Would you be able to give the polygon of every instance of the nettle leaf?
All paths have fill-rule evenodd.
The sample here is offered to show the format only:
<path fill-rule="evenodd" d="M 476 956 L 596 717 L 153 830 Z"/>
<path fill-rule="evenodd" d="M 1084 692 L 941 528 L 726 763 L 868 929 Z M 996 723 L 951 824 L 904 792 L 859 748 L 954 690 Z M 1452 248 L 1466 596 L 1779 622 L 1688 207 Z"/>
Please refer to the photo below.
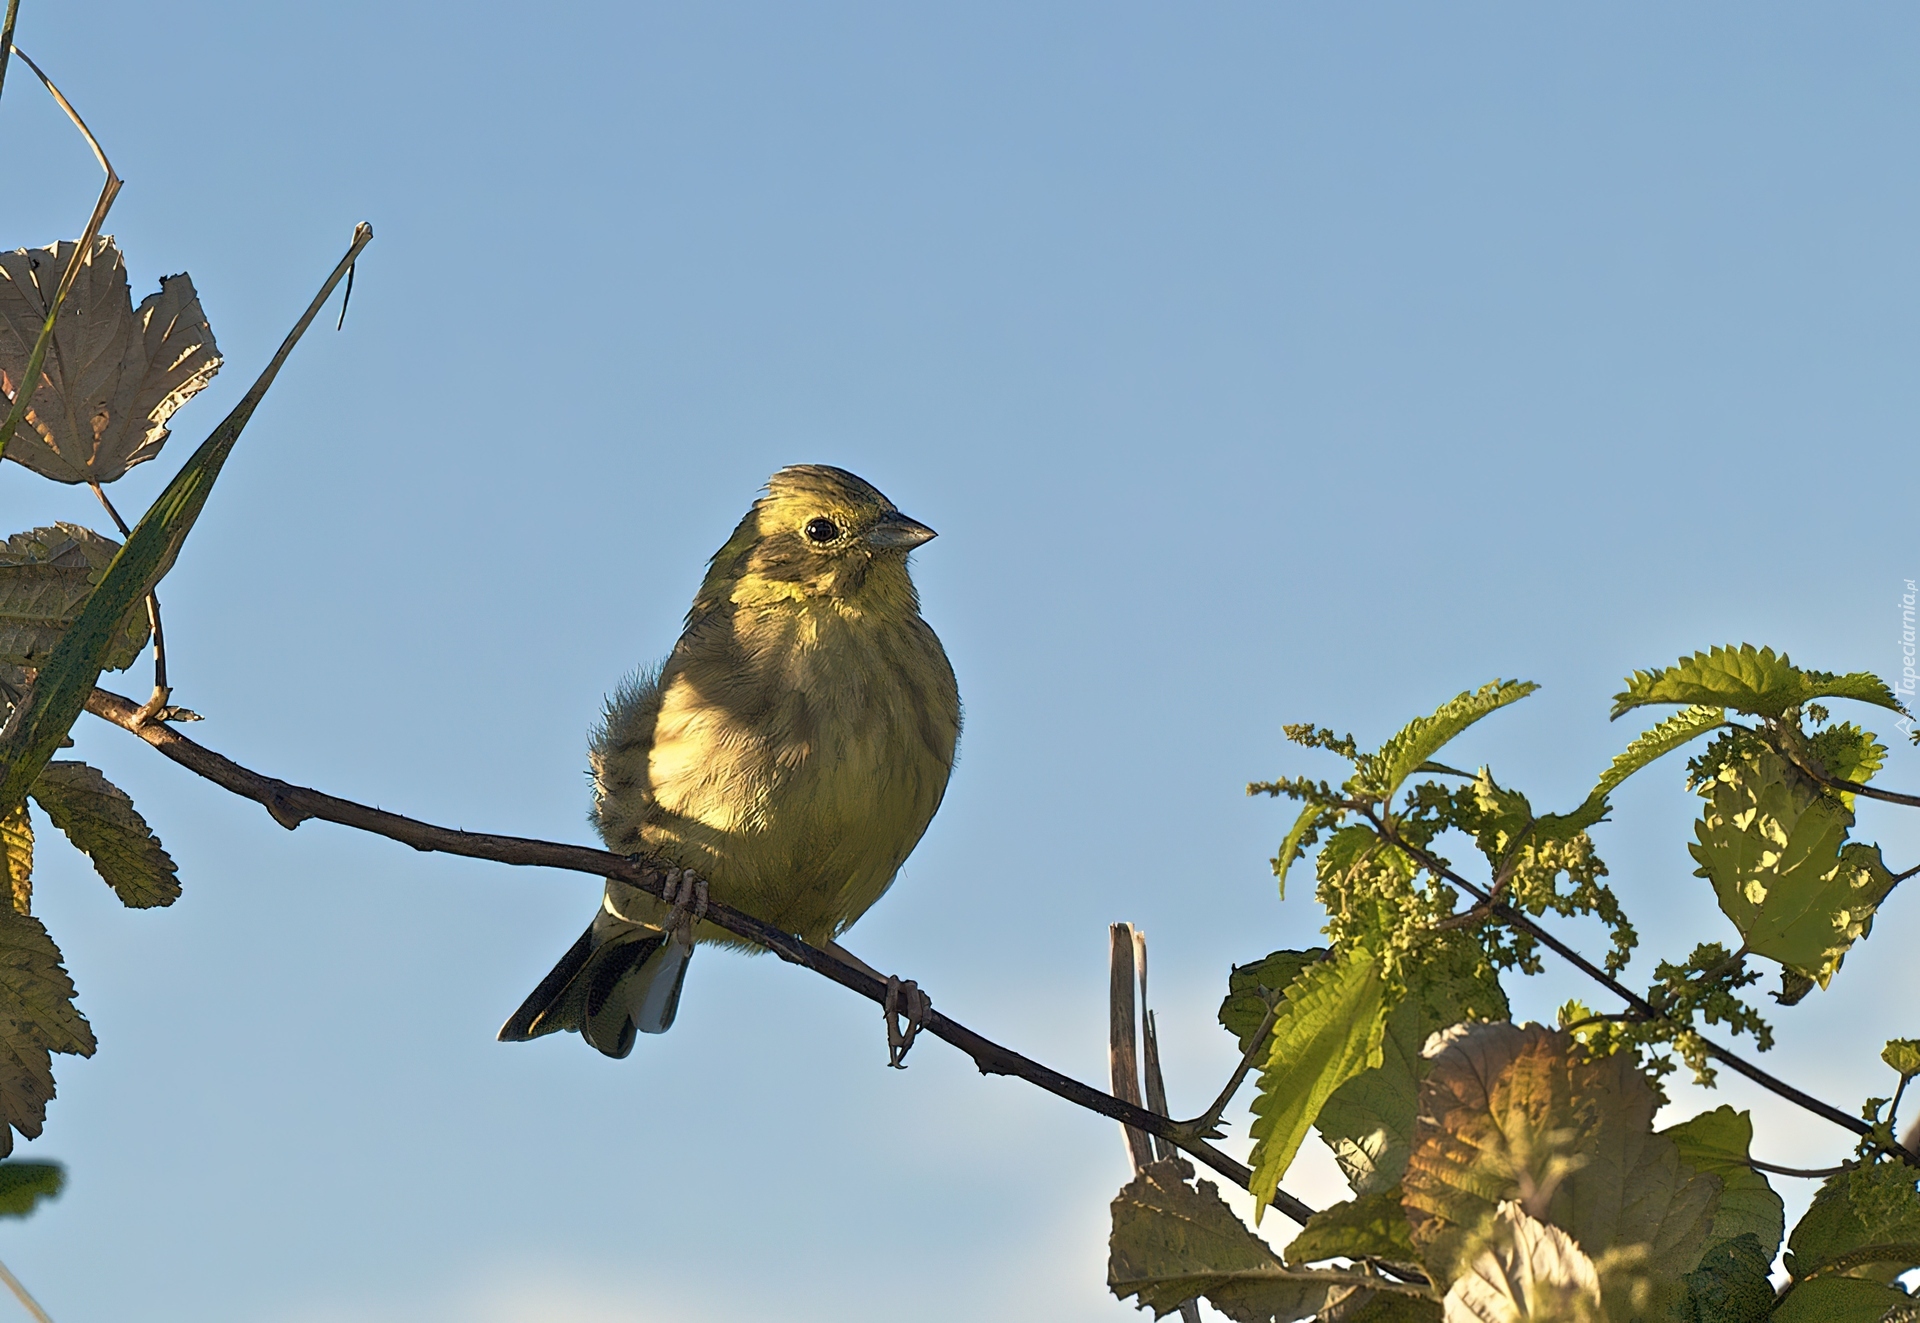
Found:
<path fill-rule="evenodd" d="M 43 1200 L 57 1197 L 64 1187 L 65 1175 L 63 1167 L 59 1163 L 42 1161 L 11 1160 L 0 1162 L 0 1216 L 25 1217 Z"/>
<path fill-rule="evenodd" d="M 1229 992 L 1218 1012 L 1219 1023 L 1235 1036 L 1243 1053 L 1252 1047 L 1254 1035 L 1264 1022 L 1271 1006 L 1285 999 L 1286 992 L 1303 970 L 1325 959 L 1326 948 L 1312 948 L 1302 951 L 1285 950 L 1275 952 L 1259 961 L 1232 968 L 1229 980 Z"/>
<path fill-rule="evenodd" d="M 1715 1243 L 1752 1235 L 1770 1265 L 1784 1235 L 1784 1205 L 1763 1174 L 1747 1164 L 1752 1136 L 1751 1114 L 1723 1105 L 1658 1133 L 1677 1144 L 1682 1164 L 1695 1171 L 1717 1174 L 1723 1186 L 1709 1237 Z"/>
<path fill-rule="evenodd" d="M 1792 665 L 1786 655 L 1745 644 L 1734 647 L 1719 647 L 1681 659 L 1673 666 L 1653 671 L 1637 671 L 1626 680 L 1626 689 L 1616 696 L 1611 716 L 1615 718 L 1638 706 L 1671 703 L 1730 708 L 1747 714 L 1771 718 L 1820 698 L 1849 698 L 1901 712 L 1905 711 L 1884 681 L 1870 673 L 1837 674 L 1803 670 Z"/>
<path fill-rule="evenodd" d="M 1895 1039 L 1886 1044 L 1881 1055 L 1884 1062 L 1904 1078 L 1920 1074 L 1920 1040 L 1910 1039 Z"/>
<path fill-rule="evenodd" d="M 61 637 L 74 622 L 119 549 L 120 543 L 75 524 L 60 523 L 13 535 L 0 545 L 0 665 L 36 667 L 44 665 Z M 149 634 L 149 620 L 143 600 L 124 613 L 104 661 L 103 669 L 120 670 L 132 664 L 140 655 Z"/>
<path fill-rule="evenodd" d="M 1328 1097 L 1344 1082 L 1381 1061 L 1381 1043 L 1388 1010 L 1381 961 L 1361 947 L 1308 967 L 1288 990 L 1285 1008 L 1275 1025 L 1253 1105 L 1252 1191 L 1256 1201 L 1256 1219 L 1261 1214 Z"/>
<path fill-rule="evenodd" d="M 1418 1263 L 1419 1257 L 1413 1245 L 1408 1222 L 1400 1201 L 1401 1191 L 1395 1186 L 1323 1209 L 1310 1218 L 1299 1235 L 1286 1247 L 1283 1256 L 1288 1263 L 1301 1264 L 1337 1258 L 1358 1259 L 1369 1256 L 1406 1264 Z"/>
<path fill-rule="evenodd" d="M 1694 739 L 1726 724 L 1724 707 L 1695 704 L 1664 720 L 1635 738 L 1600 777 L 1588 800 L 1603 799 L 1634 773 Z"/>
<path fill-rule="evenodd" d="M 1826 987 L 1852 944 L 1869 933 L 1874 910 L 1894 884 L 1875 847 L 1845 841 L 1854 815 L 1833 796 L 1766 747 L 1749 747 L 1727 758 L 1703 791 L 1709 802 L 1696 826 L 1696 842 L 1688 846 L 1699 867 L 1695 873 L 1712 881 L 1721 909 L 1740 931 L 1748 950 L 1800 971 Z"/>
<path fill-rule="evenodd" d="M 1875 1282 L 1846 1277 L 1822 1277 L 1794 1285 L 1767 1318 L 1770 1323 L 1886 1323 L 1901 1316 L 1894 1312 L 1912 1307 L 1912 1297 L 1895 1288 Z"/>
<path fill-rule="evenodd" d="M 1445 1323 L 1580 1323 L 1602 1321 L 1601 1280 L 1593 1262 L 1564 1230 L 1531 1218 L 1517 1202 L 1502 1201 L 1485 1234 L 1485 1244 L 1451 1286 L 1442 1305 Z"/>
<path fill-rule="evenodd" d="M 74 987 L 61 962 L 60 952 L 38 920 L 0 906 L 0 1157 L 11 1152 L 13 1130 L 28 1138 L 37 1138 L 43 1127 L 46 1103 L 56 1095 L 49 1056 L 54 1052 L 91 1056 L 96 1045 L 89 1026 L 73 1004 Z"/>
<path fill-rule="evenodd" d="M 1589 1060 L 1570 1036 L 1541 1027 L 1500 1023 L 1462 1026 L 1435 1040 L 1430 1072 L 1422 1085 L 1415 1146 L 1402 1186 L 1413 1235 L 1436 1281 L 1450 1281 L 1476 1249 L 1476 1239 L 1508 1199 L 1570 1234 L 1590 1255 L 1633 1254 L 1656 1295 L 1678 1296 L 1682 1274 L 1695 1268 L 1707 1241 L 1721 1185 L 1718 1176 L 1686 1170 L 1674 1142 L 1651 1131 L 1658 1097 L 1626 1053 Z"/>
<path fill-rule="evenodd" d="M 170 905 L 181 893 L 174 863 L 125 793 L 84 762 L 57 760 L 48 763 L 29 793 L 74 845 L 89 856 L 102 877 L 130 909 Z"/>
<path fill-rule="evenodd" d="M 34 839 L 27 809 L 24 803 L 0 820 L 0 850 L 4 851 L 12 907 L 19 914 L 30 914 L 31 900 Z"/>
<path fill-rule="evenodd" d="M 1480 945 L 1464 935 L 1448 933 L 1427 938 L 1417 962 L 1410 960 L 1401 972 L 1409 990 L 1388 1017 L 1382 1040 L 1381 1064 L 1357 1075 L 1332 1093 L 1314 1123 L 1355 1192 L 1362 1195 L 1397 1186 L 1411 1154 L 1419 1088 L 1429 1066 L 1421 1051 L 1433 1032 L 1467 1020 L 1505 1020 L 1509 1014 L 1506 999 Z"/>
<path fill-rule="evenodd" d="M 1842 1172 L 1826 1180 L 1791 1235 L 1784 1266 L 1798 1280 L 1833 1274 L 1887 1283 L 1920 1264 L 1920 1198 L 1913 1169 L 1895 1160 L 1856 1171 Z"/>
<path fill-rule="evenodd" d="M 1211 1181 L 1192 1182 L 1192 1168 L 1182 1160 L 1168 1160 L 1147 1165 L 1113 1200 L 1108 1285 L 1118 1299 L 1136 1298 L 1158 1318 L 1201 1296 L 1237 1323 L 1289 1323 L 1314 1316 L 1331 1302 L 1346 1299 L 1355 1289 L 1334 1275 L 1293 1272 L 1230 1210 Z"/>
<path fill-rule="evenodd" d="M 1720 1241 L 1707 1251 L 1696 1271 L 1684 1275 L 1689 1297 L 1681 1317 L 1692 1323 L 1758 1323 L 1773 1311 L 1777 1299 L 1769 1276 L 1773 1253 L 1762 1249 L 1760 1239 L 1748 1232 L 1735 1238 Z"/>
<path fill-rule="evenodd" d="M 1837 779 L 1863 784 L 1870 781 L 1884 764 L 1887 750 L 1873 734 L 1852 723 L 1839 723 L 1818 731 L 1808 738 L 1809 749 L 1827 774 Z M 1851 808 L 1854 796 L 1850 791 L 1842 795 L 1842 801 Z"/>
<path fill-rule="evenodd" d="M 1534 683 L 1496 680 L 1475 691 L 1461 694 L 1427 717 L 1417 718 L 1388 740 L 1376 754 L 1360 756 L 1360 770 L 1352 783 L 1357 791 L 1384 800 L 1390 798 L 1404 781 L 1460 733 L 1485 716 L 1532 693 L 1538 686 Z"/>
<path fill-rule="evenodd" d="M 5 454 L 44 476 L 66 483 L 110 482 L 157 454 L 169 435 L 167 423 L 177 408 L 209 382 L 223 362 L 189 276 L 164 277 L 160 290 L 133 307 L 123 260 L 111 236 L 100 236 L 84 260 L 55 327 L 53 344 L 22 426 Z M 56 288 L 76 245 L 65 241 L 48 248 L 0 253 L 0 380 L 10 397 L 17 389 Z"/>
<path fill-rule="evenodd" d="M 1297 857 L 1307 836 L 1332 811 L 1327 805 L 1310 803 L 1304 806 L 1289 831 L 1272 863 L 1276 877 L 1281 900 L 1285 900 L 1285 881 L 1291 866 Z"/>

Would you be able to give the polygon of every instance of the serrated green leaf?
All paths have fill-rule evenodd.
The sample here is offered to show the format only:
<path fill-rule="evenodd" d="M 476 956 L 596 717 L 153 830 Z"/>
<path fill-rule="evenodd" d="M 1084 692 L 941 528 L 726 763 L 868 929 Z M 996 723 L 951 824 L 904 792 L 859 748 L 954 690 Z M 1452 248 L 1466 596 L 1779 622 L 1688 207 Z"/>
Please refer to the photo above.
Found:
<path fill-rule="evenodd" d="M 1313 1316 L 1333 1298 L 1342 1298 L 1353 1289 L 1326 1275 L 1290 1271 L 1232 1212 L 1211 1182 L 1190 1183 L 1192 1171 L 1185 1163 L 1176 1160 L 1151 1163 L 1113 1200 L 1108 1285 L 1118 1299 L 1133 1297 L 1159 1317 L 1202 1295 L 1237 1323 L 1288 1323 Z"/>
<path fill-rule="evenodd" d="M 1688 1323 L 1758 1323 L 1769 1315 L 1777 1301 L 1770 1277 L 1772 1253 L 1762 1250 L 1760 1240 L 1749 1232 L 1732 1239 L 1720 1240 L 1707 1251 L 1697 1269 L 1684 1276 L 1689 1295 L 1681 1317 Z"/>
<path fill-rule="evenodd" d="M 13 718 L 12 735 L 0 744 L 0 812 L 20 804 L 79 716 L 113 648 L 120 621 L 165 576 L 196 521 L 230 453 L 287 357 L 337 282 L 344 277 L 361 248 L 372 239 L 370 226 L 356 229 L 354 244 L 253 386 L 194 453 L 134 527 L 72 625 L 62 635 Z"/>
<path fill-rule="evenodd" d="M 1353 784 L 1362 793 L 1384 800 L 1390 798 L 1403 782 L 1450 741 L 1480 719 L 1536 690 L 1534 683 L 1496 680 L 1475 691 L 1462 693 L 1429 716 L 1415 719 L 1387 741 L 1376 754 L 1362 756 L 1360 771 Z"/>
<path fill-rule="evenodd" d="M 1839 801 L 1766 747 L 1758 747 L 1727 759 L 1705 791 L 1708 801 L 1689 849 L 1699 866 L 1695 873 L 1712 881 L 1721 909 L 1740 931 L 1748 950 L 1800 971 L 1826 987 L 1851 945 L 1868 934 L 1874 910 L 1894 884 L 1875 847 L 1845 843 L 1854 815 Z"/>
<path fill-rule="evenodd" d="M 1328 1097 L 1350 1078 L 1381 1063 L 1381 1043 L 1388 1009 L 1381 963 L 1371 952 L 1357 947 L 1306 969 L 1288 991 L 1285 1009 L 1275 1025 L 1253 1105 L 1252 1191 L 1258 1219 Z"/>
<path fill-rule="evenodd" d="M 1601 1280 L 1593 1261 L 1564 1230 L 1531 1217 L 1516 1201 L 1501 1202 L 1484 1233 L 1484 1245 L 1452 1283 L 1442 1307 L 1445 1323 L 1603 1323 Z"/>
<path fill-rule="evenodd" d="M 1462 934 L 1433 934 L 1401 969 L 1407 992 L 1388 1017 L 1381 1045 L 1381 1063 L 1339 1086 L 1323 1106 L 1314 1124 L 1356 1193 L 1363 1195 L 1397 1185 L 1411 1153 L 1419 1086 L 1429 1067 L 1421 1052 L 1432 1033 L 1467 1020 L 1504 1020 L 1509 1010 L 1497 977 L 1479 943 Z"/>
<path fill-rule="evenodd" d="M 1763 1174 L 1747 1164 L 1752 1133 L 1751 1114 L 1723 1105 L 1658 1133 L 1677 1144 L 1681 1160 L 1689 1169 L 1713 1173 L 1722 1180 L 1722 1192 L 1709 1237 L 1716 1243 L 1751 1234 L 1770 1265 L 1784 1235 L 1784 1205 Z"/>
<path fill-rule="evenodd" d="M 1422 1084 L 1414 1150 L 1402 1184 L 1413 1237 L 1436 1281 L 1451 1281 L 1504 1200 L 1520 1200 L 1533 1214 L 1571 1234 L 1597 1260 L 1608 1253 L 1634 1251 L 1641 1256 L 1638 1269 L 1659 1293 L 1677 1294 L 1705 1248 L 1721 1185 L 1718 1176 L 1686 1170 L 1674 1142 L 1651 1131 L 1658 1099 L 1627 1053 L 1591 1059 L 1567 1035 L 1540 1026 L 1503 1023 L 1462 1026 L 1435 1043 L 1429 1074 Z"/>
<path fill-rule="evenodd" d="M 1903 1292 L 1880 1283 L 1854 1278 L 1819 1278 L 1794 1285 L 1768 1317 L 1769 1323 L 1883 1323 L 1890 1311 L 1908 1306 L 1913 1300 Z"/>
<path fill-rule="evenodd" d="M 1323 1209 L 1310 1218 L 1298 1236 L 1286 1248 L 1282 1256 L 1290 1264 L 1303 1264 L 1337 1258 L 1358 1259 L 1371 1256 L 1399 1263 L 1418 1263 L 1406 1217 L 1400 1203 L 1400 1189 L 1395 1186 Z"/>
<path fill-rule="evenodd" d="M 0 545 L 0 664 L 38 668 L 48 661 L 60 637 L 70 628 L 121 544 L 76 524 L 59 523 L 13 535 Z M 143 600 L 126 611 L 102 661 L 104 670 L 120 670 L 132 664 L 141 654 L 149 633 L 149 621 Z"/>
<path fill-rule="evenodd" d="M 1826 1180 L 1790 1236 L 1785 1266 L 1796 1279 L 1831 1274 L 1888 1282 L 1920 1264 L 1920 1191 L 1916 1190 L 1913 1170 L 1897 1162 L 1879 1164 L 1864 1172 L 1842 1172 Z"/>
<path fill-rule="evenodd" d="M 1285 884 L 1288 871 L 1299 853 L 1304 839 L 1331 810 L 1326 805 L 1310 803 L 1304 806 L 1288 833 L 1272 863 L 1277 882 L 1281 901 L 1285 900 Z"/>
<path fill-rule="evenodd" d="M 1896 1039 L 1888 1042 L 1883 1049 L 1882 1058 L 1887 1065 L 1905 1078 L 1920 1074 L 1920 1040 L 1910 1039 Z"/>
<path fill-rule="evenodd" d="M 128 908 L 144 908 L 170 905 L 181 893 L 174 863 L 127 796 L 87 763 L 59 760 L 49 762 L 29 793 L 74 845 L 89 856 L 98 872 Z"/>
<path fill-rule="evenodd" d="M 1270 1007 L 1284 999 L 1288 989 L 1304 969 L 1324 959 L 1326 948 L 1312 948 L 1302 951 L 1285 950 L 1275 952 L 1259 961 L 1235 967 L 1230 972 L 1229 991 L 1218 1012 L 1219 1021 L 1237 1040 L 1242 1054 L 1251 1048 L 1253 1036 L 1264 1022 Z"/>
<path fill-rule="evenodd" d="M 0 1163 L 0 1216 L 24 1217 L 31 1213 L 39 1202 L 59 1196 L 64 1184 L 65 1171 L 59 1163 L 42 1161 L 10 1160 Z"/>
<path fill-rule="evenodd" d="M 31 913 L 31 904 L 34 839 L 27 809 L 24 803 L 0 820 L 0 851 L 4 851 L 12 907 L 20 914 Z"/>
<path fill-rule="evenodd" d="M 1695 704 L 1664 720 L 1635 738 L 1600 777 L 1589 799 L 1604 799 L 1634 773 L 1692 740 L 1726 724 L 1724 707 Z"/>
<path fill-rule="evenodd" d="M 0 1157 L 12 1152 L 12 1130 L 32 1139 L 42 1132 L 46 1104 L 55 1094 L 49 1054 L 55 1052 L 91 1056 L 96 1046 L 89 1025 L 73 1005 L 74 989 L 58 950 L 38 920 L 0 906 Z"/>
<path fill-rule="evenodd" d="M 1611 715 L 1615 718 L 1638 706 L 1669 703 L 1724 707 L 1756 716 L 1777 717 L 1789 710 L 1820 698 L 1849 698 L 1901 712 L 1905 711 L 1883 680 L 1869 673 L 1838 674 L 1797 669 L 1785 655 L 1744 643 L 1736 647 L 1723 646 L 1682 658 L 1673 666 L 1649 672 L 1637 671 L 1626 680 L 1626 689 L 1616 696 Z"/>
<path fill-rule="evenodd" d="M 1887 750 L 1873 734 L 1851 723 L 1841 723 L 1816 732 L 1808 740 L 1809 749 L 1823 770 L 1831 777 L 1860 784 L 1868 783 L 1883 765 Z M 1840 801 L 1850 809 L 1854 807 L 1855 793 L 1839 792 Z"/>

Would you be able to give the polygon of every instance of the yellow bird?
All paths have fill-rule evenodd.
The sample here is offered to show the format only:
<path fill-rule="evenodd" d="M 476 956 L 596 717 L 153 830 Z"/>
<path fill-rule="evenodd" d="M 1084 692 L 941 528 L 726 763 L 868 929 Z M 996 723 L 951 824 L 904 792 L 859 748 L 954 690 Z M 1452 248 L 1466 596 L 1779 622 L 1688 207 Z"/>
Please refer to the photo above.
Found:
<path fill-rule="evenodd" d="M 687 913 L 685 903 L 708 895 L 818 945 L 829 945 L 884 894 L 938 809 L 953 765 L 961 718 L 956 679 L 936 634 L 922 618 L 907 564 L 908 552 L 936 535 L 863 480 L 839 467 L 805 465 L 782 468 L 713 559 L 672 654 L 616 691 L 591 742 L 595 826 L 610 851 L 650 856 L 683 871 L 675 907 L 611 878 L 593 923 L 500 1030 L 501 1041 L 521 1041 L 566 1028 L 611 1057 L 625 1057 L 639 1032 L 663 1033 L 673 1021 L 694 940 L 760 949 Z"/>

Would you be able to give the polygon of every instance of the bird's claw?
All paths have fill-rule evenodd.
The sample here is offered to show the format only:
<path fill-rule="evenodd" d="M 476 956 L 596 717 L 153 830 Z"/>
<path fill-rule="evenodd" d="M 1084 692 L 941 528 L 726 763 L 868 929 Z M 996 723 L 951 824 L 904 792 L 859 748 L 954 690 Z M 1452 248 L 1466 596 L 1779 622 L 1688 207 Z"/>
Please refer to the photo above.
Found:
<path fill-rule="evenodd" d="M 917 1036 L 932 1015 L 931 999 L 911 980 L 903 980 L 895 976 L 888 976 L 884 1013 L 887 1027 L 889 1067 L 904 1069 L 904 1059 Z"/>
<path fill-rule="evenodd" d="M 691 946 L 695 927 L 705 916 L 709 903 L 709 889 L 707 881 L 691 869 L 670 871 L 665 874 L 662 898 L 668 901 L 671 907 L 662 927 L 675 940 Z"/>

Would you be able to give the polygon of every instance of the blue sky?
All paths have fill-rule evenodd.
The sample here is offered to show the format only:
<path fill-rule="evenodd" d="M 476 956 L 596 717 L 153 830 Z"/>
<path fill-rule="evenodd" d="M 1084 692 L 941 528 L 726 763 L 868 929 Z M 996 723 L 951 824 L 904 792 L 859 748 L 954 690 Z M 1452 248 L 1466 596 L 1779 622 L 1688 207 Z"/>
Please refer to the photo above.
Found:
<path fill-rule="evenodd" d="M 314 332 L 257 416 L 163 593 L 178 701 L 207 714 L 193 736 L 263 772 L 455 826 L 587 841 L 584 732 L 621 676 L 666 652 L 706 560 L 777 466 L 841 463 L 942 533 L 915 557 L 927 613 L 955 661 L 969 720 L 949 799 L 897 885 L 847 941 L 972 1026 L 1088 1080 L 1103 1075 L 1106 924 L 1146 928 L 1175 1110 L 1199 1111 L 1234 1056 L 1213 1016 L 1229 965 L 1314 938 L 1312 900 L 1277 901 L 1268 865 L 1287 811 L 1242 795 L 1247 780 L 1330 768 L 1280 740 L 1281 722 L 1316 719 L 1370 739 L 1496 675 L 1545 686 L 1457 748 L 1548 804 L 1572 802 L 1630 733 L 1604 719 L 1621 675 L 1705 645 L 1751 639 L 1825 669 L 1897 670 L 1897 592 L 1920 568 L 1915 542 L 1920 16 L 1901 6 L 660 5 L 24 5 L 17 41 L 64 85 L 129 182 L 112 216 L 139 293 L 190 270 L 230 365 L 115 497 L 138 510 L 261 366 L 362 218 L 376 226 L 344 333 Z M 132 793 L 180 863 L 186 895 L 167 912 L 123 912 L 72 851 L 46 844 L 36 894 L 102 1045 L 92 1061 L 62 1060 L 45 1138 L 19 1151 L 69 1163 L 70 1192 L 30 1222 L 0 1225 L 0 1253 L 57 1317 L 360 1323 L 1123 1318 L 1104 1288 L 1106 1202 L 1127 1174 L 1116 1128 L 926 1042 L 894 1073 L 871 1006 L 778 962 L 702 952 L 674 1032 L 610 1063 L 569 1037 L 503 1047 L 491 1035 L 592 912 L 593 881 L 436 857 L 313 822 L 295 833 L 93 721 L 77 749 Z M 1848 1110 L 1888 1085 L 1874 1050 L 1916 1026 L 1915 895 L 1897 893 L 1831 990 L 1782 1015 L 1772 1064 Z M 1656 959 L 1729 932 L 1684 851 L 1693 809 L 1670 765 L 1627 787 L 1598 841 Z M 73 237 L 98 185 L 85 149 L 18 65 L 0 107 L 17 168 L 0 204 L 8 247 Z M 1846 1138 L 1730 1083 L 1720 1097 L 1757 1110 L 1761 1156 L 1811 1166 L 1838 1160 Z M 0 470 L 5 531 L 98 515 L 88 496 Z M 1288 1185 L 1311 1202 L 1339 1197 L 1331 1162 L 1310 1152 Z M 1913 821 L 1863 814 L 1901 868 L 1920 854 Z M 1582 989 L 1558 971 L 1514 992 L 1534 1016 Z M 1897 747 L 1888 783 L 1920 785 L 1920 751 Z"/>

